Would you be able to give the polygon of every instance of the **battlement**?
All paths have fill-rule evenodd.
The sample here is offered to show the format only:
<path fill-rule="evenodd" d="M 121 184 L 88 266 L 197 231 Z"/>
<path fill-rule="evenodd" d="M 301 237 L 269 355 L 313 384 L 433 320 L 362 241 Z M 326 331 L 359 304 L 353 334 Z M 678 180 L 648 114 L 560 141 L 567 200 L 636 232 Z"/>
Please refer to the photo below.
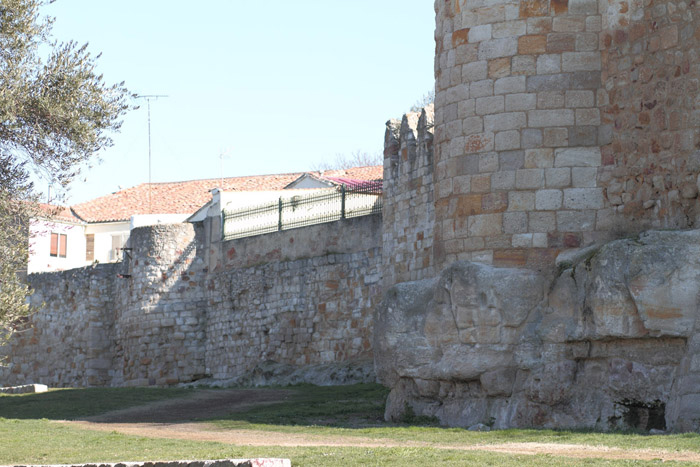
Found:
<path fill-rule="evenodd" d="M 698 187 L 700 102 L 695 99 L 698 89 L 700 42 L 698 12 L 682 1 L 644 3 L 617 1 L 603 4 L 593 0 L 535 0 L 489 3 L 460 0 L 437 0 L 436 81 L 434 164 L 435 196 L 434 266 L 438 271 L 455 260 L 464 259 L 504 266 L 540 268 L 550 264 L 562 249 L 588 245 L 649 228 L 689 228 L 696 224 Z"/>
<path fill-rule="evenodd" d="M 383 281 L 385 288 L 404 281 L 423 279 L 434 276 L 433 259 L 433 233 L 435 220 L 434 211 L 433 134 L 434 116 L 433 105 L 429 105 L 420 112 L 407 113 L 401 120 L 391 120 L 387 122 L 384 150 L 384 196 L 383 219 Z"/>

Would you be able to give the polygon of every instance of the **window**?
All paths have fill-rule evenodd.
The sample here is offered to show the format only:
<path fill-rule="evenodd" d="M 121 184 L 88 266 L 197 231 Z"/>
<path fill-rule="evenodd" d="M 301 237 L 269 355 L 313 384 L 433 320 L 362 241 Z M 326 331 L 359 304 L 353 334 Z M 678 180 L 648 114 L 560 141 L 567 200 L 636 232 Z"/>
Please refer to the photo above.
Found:
<path fill-rule="evenodd" d="M 67 252 L 67 234 L 51 233 L 50 248 L 50 256 L 55 257 L 66 258 Z"/>
<path fill-rule="evenodd" d="M 94 242 L 95 238 L 94 234 L 87 234 L 86 237 L 86 261 L 90 261 L 90 262 L 94 261 Z"/>

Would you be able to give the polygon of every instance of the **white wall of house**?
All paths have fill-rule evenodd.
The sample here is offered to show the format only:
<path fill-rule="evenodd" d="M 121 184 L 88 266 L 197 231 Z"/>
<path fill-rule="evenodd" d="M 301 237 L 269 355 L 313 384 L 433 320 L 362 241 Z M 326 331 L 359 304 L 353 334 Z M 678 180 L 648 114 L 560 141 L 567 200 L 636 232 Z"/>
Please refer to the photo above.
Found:
<path fill-rule="evenodd" d="M 85 255 L 85 225 L 36 219 L 30 225 L 28 273 L 34 273 L 63 270 L 81 267 L 86 264 Z M 51 233 L 66 235 L 66 251 L 58 251 L 59 256 L 51 256 Z"/>
<path fill-rule="evenodd" d="M 121 259 L 121 252 L 118 248 L 124 247 L 130 233 L 130 221 L 125 221 L 121 222 L 103 223 L 87 224 L 85 230 L 85 236 L 94 235 L 94 260 L 100 263 L 105 263 L 117 261 Z"/>

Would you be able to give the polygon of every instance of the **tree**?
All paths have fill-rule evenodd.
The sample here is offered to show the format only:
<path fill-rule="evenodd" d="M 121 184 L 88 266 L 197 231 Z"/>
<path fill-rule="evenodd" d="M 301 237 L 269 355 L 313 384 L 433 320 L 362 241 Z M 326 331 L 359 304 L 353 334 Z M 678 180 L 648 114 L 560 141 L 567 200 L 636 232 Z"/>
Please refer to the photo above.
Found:
<path fill-rule="evenodd" d="M 417 101 L 414 104 L 410 109 L 410 112 L 419 112 L 426 106 L 434 103 L 435 99 L 435 92 L 436 91 L 432 90 L 425 94 Z"/>
<path fill-rule="evenodd" d="M 316 171 L 335 170 L 345 169 L 353 167 L 359 167 L 381 165 L 383 164 L 383 155 L 380 153 L 370 153 L 357 150 L 351 153 L 349 156 L 345 154 L 336 154 L 334 159 L 330 160 L 325 160 L 321 162 L 313 164 L 312 170 Z"/>
<path fill-rule="evenodd" d="M 87 46 L 73 42 L 59 43 L 50 35 L 53 19 L 40 16 L 40 8 L 54 0 L 0 0 L 0 329 L 6 330 L 0 338 L 0 343 L 11 335 L 14 320 L 30 312 L 26 304 L 27 286 L 18 277 L 17 272 L 26 266 L 29 220 L 37 213 L 36 196 L 29 175 L 31 171 L 43 173 L 51 182 L 65 187 L 77 176 L 81 169 L 99 150 L 112 144 L 110 134 L 120 128 L 122 116 L 130 109 L 129 94 L 123 83 L 108 85 L 96 71 L 96 59 L 87 50 Z"/>

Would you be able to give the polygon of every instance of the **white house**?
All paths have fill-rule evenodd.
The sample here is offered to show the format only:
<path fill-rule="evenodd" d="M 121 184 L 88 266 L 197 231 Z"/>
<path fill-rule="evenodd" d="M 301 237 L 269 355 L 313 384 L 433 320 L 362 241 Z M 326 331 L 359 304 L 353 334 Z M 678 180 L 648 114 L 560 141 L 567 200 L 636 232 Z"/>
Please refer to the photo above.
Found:
<path fill-rule="evenodd" d="M 383 167 L 378 166 L 329 171 L 322 173 L 295 173 L 196 180 L 177 182 L 142 184 L 66 208 L 45 205 L 42 210 L 47 214 L 34 220 L 31 225 L 29 273 L 63 270 L 92 264 L 120 261 L 132 228 L 149 225 L 183 222 L 189 217 L 208 210 L 211 205 L 212 192 L 215 188 L 226 195 L 228 209 L 256 205 L 279 198 L 281 190 L 285 190 L 285 195 L 296 196 L 307 193 L 309 188 L 324 189 L 335 189 L 339 184 L 338 180 L 381 180 Z"/>

